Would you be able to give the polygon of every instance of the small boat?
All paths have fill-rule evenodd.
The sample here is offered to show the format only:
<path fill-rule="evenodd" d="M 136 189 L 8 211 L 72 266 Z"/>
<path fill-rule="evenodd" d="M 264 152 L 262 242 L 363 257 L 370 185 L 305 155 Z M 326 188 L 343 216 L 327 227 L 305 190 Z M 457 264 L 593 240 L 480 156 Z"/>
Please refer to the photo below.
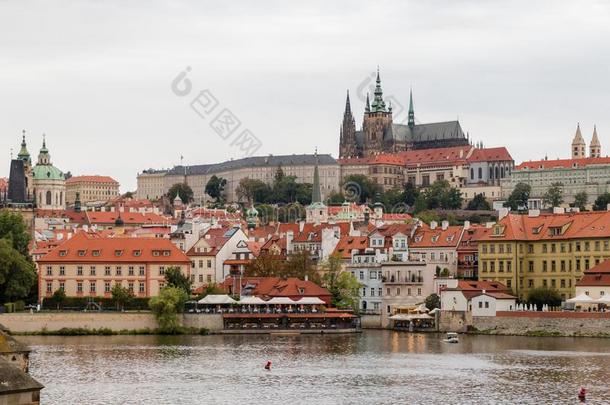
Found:
<path fill-rule="evenodd" d="M 444 341 L 442 342 L 451 343 L 459 343 L 458 334 L 453 332 L 450 332 L 446 334 L 446 338 L 442 340 Z"/>

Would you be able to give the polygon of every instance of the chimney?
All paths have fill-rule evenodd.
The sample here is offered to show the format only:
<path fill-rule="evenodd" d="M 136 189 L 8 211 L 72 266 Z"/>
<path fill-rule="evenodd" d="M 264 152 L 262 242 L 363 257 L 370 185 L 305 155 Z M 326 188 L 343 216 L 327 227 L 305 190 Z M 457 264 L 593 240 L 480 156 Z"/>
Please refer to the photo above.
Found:
<path fill-rule="evenodd" d="M 436 221 L 431 221 L 430 224 L 430 229 L 432 229 L 433 230 L 437 228 L 438 224 Z"/>
<path fill-rule="evenodd" d="M 463 226 L 464 226 L 464 230 L 466 230 L 470 229 L 470 221 L 466 220 L 465 219 Z"/>
<path fill-rule="evenodd" d="M 446 230 L 448 228 L 449 224 L 449 222 L 445 220 L 444 219 L 441 223 L 442 230 Z"/>

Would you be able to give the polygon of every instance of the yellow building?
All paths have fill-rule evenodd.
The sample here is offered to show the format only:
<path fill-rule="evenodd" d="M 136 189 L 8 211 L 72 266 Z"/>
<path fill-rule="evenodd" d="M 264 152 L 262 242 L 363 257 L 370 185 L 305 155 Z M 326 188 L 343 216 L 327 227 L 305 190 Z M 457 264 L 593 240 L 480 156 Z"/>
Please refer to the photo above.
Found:
<path fill-rule="evenodd" d="M 66 189 L 66 203 L 70 205 L 75 203 L 77 193 L 80 197 L 81 204 L 93 202 L 106 202 L 119 196 L 119 183 L 110 177 L 106 176 L 74 176 L 65 181 Z"/>
<path fill-rule="evenodd" d="M 509 214 L 493 226 L 492 230 L 479 241 L 479 280 L 502 282 L 521 298 L 525 298 L 533 288 L 546 286 L 557 290 L 564 299 L 574 296 L 576 282 L 582 278 L 583 272 L 610 257 L 610 211 L 593 212 L 529 215 Z"/>

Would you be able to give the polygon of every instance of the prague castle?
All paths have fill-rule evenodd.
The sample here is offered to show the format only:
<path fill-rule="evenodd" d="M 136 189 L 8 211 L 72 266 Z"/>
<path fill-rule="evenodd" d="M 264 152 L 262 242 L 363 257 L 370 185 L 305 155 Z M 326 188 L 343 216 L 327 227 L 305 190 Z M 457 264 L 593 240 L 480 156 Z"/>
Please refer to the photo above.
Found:
<path fill-rule="evenodd" d="M 377 74 L 373 101 L 370 102 L 368 93 L 366 99 L 362 130 L 356 130 L 355 120 L 352 113 L 348 92 L 343 120 L 340 129 L 340 158 L 367 157 L 384 153 L 393 153 L 416 149 L 442 148 L 469 145 L 469 140 L 462 130 L 459 121 L 451 121 L 416 125 L 412 92 L 410 95 L 407 125 L 393 122 L 392 107 L 390 102 L 388 106 L 383 98 L 379 70 Z"/>
<path fill-rule="evenodd" d="M 580 130 L 580 126 L 581 125 L 577 124 L 577 129 L 574 137 L 572 143 L 572 159 L 579 159 L 586 158 L 586 144 Z M 598 137 L 596 127 L 595 125 L 594 128 L 589 150 L 589 158 L 597 158 L 601 157 L 601 144 Z"/>

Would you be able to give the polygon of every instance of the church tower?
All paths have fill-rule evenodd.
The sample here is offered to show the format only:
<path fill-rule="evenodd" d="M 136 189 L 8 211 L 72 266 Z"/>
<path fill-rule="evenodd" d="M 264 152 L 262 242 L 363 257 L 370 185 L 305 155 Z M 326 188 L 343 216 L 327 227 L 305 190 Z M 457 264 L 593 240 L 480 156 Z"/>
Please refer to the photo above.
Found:
<path fill-rule="evenodd" d="M 578 159 L 586 157 L 586 145 L 583 137 L 582 136 L 580 128 L 578 123 L 576 132 L 572 142 L 572 159 Z"/>
<path fill-rule="evenodd" d="M 592 139 L 590 145 L 590 157 L 593 158 L 597 158 L 601 157 L 601 144 L 598 137 L 595 125 L 594 128 Z"/>
<path fill-rule="evenodd" d="M 346 102 L 343 120 L 340 130 L 340 145 L 339 158 L 349 158 L 358 156 L 356 136 L 356 129 L 355 120 L 352 113 L 349 95 L 349 90 L 347 94 Z"/>
<path fill-rule="evenodd" d="M 369 108 L 367 96 L 367 103 L 363 123 L 363 130 L 364 134 L 363 145 L 363 156 L 369 156 L 374 155 L 393 149 L 395 145 L 385 145 L 391 149 L 384 148 L 384 139 L 386 134 L 391 135 L 392 115 L 391 106 L 387 109 L 383 96 L 383 92 L 381 86 L 379 68 L 377 74 L 373 100 Z M 393 143 L 393 138 L 389 140 Z"/>
<path fill-rule="evenodd" d="M 28 150 L 26 141 L 25 136 L 26 131 L 24 129 L 22 132 L 22 138 L 21 147 L 17 157 L 18 159 L 23 161 L 24 170 L 25 174 L 25 184 L 26 198 L 31 199 L 33 196 L 32 169 L 32 163 L 30 154 Z"/>

